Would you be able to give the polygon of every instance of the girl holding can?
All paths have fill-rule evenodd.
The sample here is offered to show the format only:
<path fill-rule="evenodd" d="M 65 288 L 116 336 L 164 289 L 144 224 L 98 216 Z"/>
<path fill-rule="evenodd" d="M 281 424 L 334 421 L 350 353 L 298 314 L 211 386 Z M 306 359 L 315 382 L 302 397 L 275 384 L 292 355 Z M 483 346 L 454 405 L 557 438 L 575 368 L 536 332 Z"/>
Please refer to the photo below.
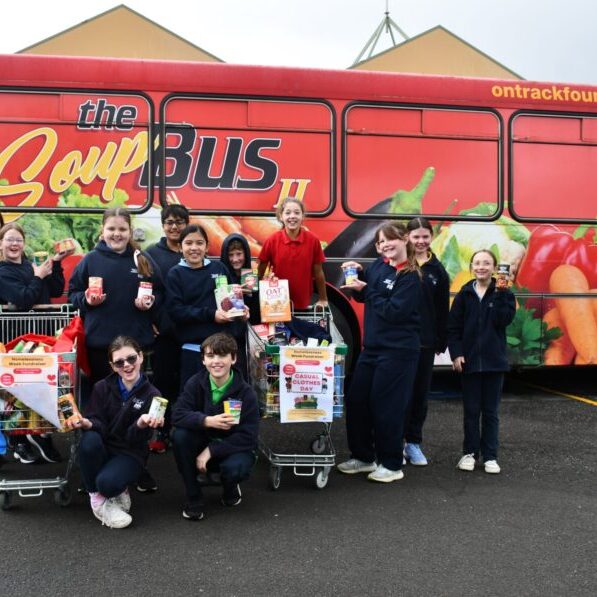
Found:
<path fill-rule="evenodd" d="M 79 263 L 74 271 L 69 284 L 69 301 L 79 309 L 84 320 L 87 353 L 91 372 L 90 380 L 92 385 L 110 373 L 107 355 L 108 347 L 113 338 L 123 333 L 135 338 L 146 351 L 154 342 L 153 320 L 163 301 L 163 284 L 159 269 L 149 256 L 140 251 L 132 236 L 132 225 L 130 213 L 124 207 L 105 210 L 102 220 L 101 240 Z"/>
<path fill-rule="evenodd" d="M 343 287 L 352 290 L 354 299 L 365 303 L 364 334 L 363 350 L 359 356 L 346 402 L 348 440 L 351 456 L 349 460 L 338 465 L 338 470 L 344 474 L 368 473 L 368 480 L 386 483 L 402 479 L 404 417 L 411 395 L 418 361 L 420 345 L 419 331 L 420 323 L 418 308 L 421 295 L 421 282 L 419 269 L 404 225 L 397 223 L 381 225 L 376 234 L 382 256 L 365 270 L 357 262 L 345 262 L 342 268 L 355 267 L 359 273 L 358 279 Z"/>
<path fill-rule="evenodd" d="M 515 315 L 515 300 L 506 279 L 495 280 L 492 276 L 497 266 L 497 259 L 490 250 L 480 250 L 473 254 L 470 264 L 474 279 L 463 286 L 455 298 L 450 311 L 448 327 L 448 343 L 454 369 L 462 374 L 464 425 L 463 454 L 456 467 L 465 471 L 473 471 L 478 458 L 482 455 L 485 472 L 495 474 L 501 471 L 497 461 L 499 418 L 498 411 L 505 371 L 509 369 L 506 352 L 506 328 L 512 321 Z"/>
<path fill-rule="evenodd" d="M 80 470 L 85 489 L 89 492 L 91 508 L 95 517 L 110 528 L 125 528 L 133 521 L 130 515 L 131 501 L 128 486 L 136 481 L 143 472 L 148 454 L 148 443 L 154 429 L 163 425 L 163 418 L 153 418 L 149 413 L 152 400 L 160 392 L 151 385 L 141 370 L 143 362 L 143 353 L 138 343 L 132 337 L 118 336 L 112 341 L 107 350 L 110 366 L 113 372 L 94 386 L 89 404 L 85 407 L 83 416 L 71 418 L 67 423 L 70 428 L 83 430 L 79 447 Z"/>

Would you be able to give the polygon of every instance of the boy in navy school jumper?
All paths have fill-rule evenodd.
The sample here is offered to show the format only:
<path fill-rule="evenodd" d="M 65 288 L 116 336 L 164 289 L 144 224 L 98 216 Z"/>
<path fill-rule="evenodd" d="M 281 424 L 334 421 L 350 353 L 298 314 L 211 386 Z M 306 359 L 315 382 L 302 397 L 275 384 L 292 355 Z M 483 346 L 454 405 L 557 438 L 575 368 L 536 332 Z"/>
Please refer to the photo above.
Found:
<path fill-rule="evenodd" d="M 473 471 L 480 453 L 484 461 L 485 473 L 499 473 L 501 469 L 497 463 L 499 421 L 498 410 L 505 371 L 509 369 L 506 351 L 506 328 L 513 320 L 516 308 L 514 296 L 507 286 L 507 281 L 501 279 L 498 286 L 492 275 L 497 265 L 497 260 L 494 254 L 486 249 L 473 254 L 470 267 L 476 279 L 464 285 L 455 298 L 449 315 L 448 334 L 449 349 L 455 370 L 462 373 L 464 428 L 463 455 L 457 465 L 460 470 Z M 481 418 L 481 432 L 478 426 Z"/>
<path fill-rule="evenodd" d="M 173 415 L 175 430 L 173 434 L 173 446 L 178 469 L 184 481 L 187 501 L 182 512 L 183 517 L 193 521 L 203 519 L 204 500 L 201 486 L 197 478 L 198 473 L 219 470 L 223 487 L 222 502 L 228 506 L 236 506 L 242 501 L 239 483 L 247 479 L 254 463 L 258 436 L 259 414 L 257 399 L 254 391 L 242 378 L 238 370 L 232 368 L 236 360 L 237 345 L 234 338 L 224 333 L 217 333 L 204 340 L 201 353 L 205 369 L 190 378 L 176 404 Z M 231 399 L 241 401 L 242 405 L 239 423 L 235 423 L 232 415 L 224 413 L 224 402 Z"/>
<path fill-rule="evenodd" d="M 418 305 L 421 295 L 420 275 L 407 241 L 406 227 L 397 223 L 382 225 L 377 233 L 383 257 L 372 264 L 354 284 L 345 287 L 357 291 L 354 298 L 365 302 L 365 310 L 363 350 L 359 356 L 346 402 L 348 440 L 351 456 L 349 460 L 338 465 L 338 471 L 348 474 L 367 472 L 369 480 L 386 483 L 402 479 L 402 442 L 405 412 L 410 400 L 420 347 Z M 353 266 L 362 272 L 362 267 L 357 262 L 346 262 L 342 267 Z"/>
<path fill-rule="evenodd" d="M 176 335 L 175 327 L 165 307 L 155 314 L 159 333 L 155 340 L 152 359 L 153 381 L 154 385 L 159 388 L 163 396 L 169 400 L 164 425 L 159 431 L 157 437 L 150 442 L 150 451 L 157 453 L 163 453 L 168 449 L 169 441 L 171 412 L 180 388 L 180 382 L 179 378 L 181 345 Z M 179 263 L 182 255 L 180 247 L 180 235 L 182 231 L 189 223 L 189 213 L 185 206 L 178 204 L 171 204 L 162 209 L 161 218 L 164 234 L 160 241 L 146 249 L 147 254 L 153 259 L 158 266 L 163 280 L 165 280 L 170 270 Z"/>
<path fill-rule="evenodd" d="M 235 337 L 240 337 L 245 333 L 246 325 L 243 320 L 231 320 L 223 310 L 217 308 L 215 297 L 215 279 L 222 274 L 230 281 L 230 274 L 224 264 L 207 259 L 208 237 L 202 226 L 192 224 L 186 227 L 181 234 L 181 243 L 183 258 L 179 264 L 171 269 L 167 278 L 167 309 L 171 318 L 175 322 L 177 336 L 182 345 L 180 379 L 182 388 L 192 375 L 204 368 L 199 354 L 200 346 L 205 338 L 215 333 L 226 332 Z M 248 318 L 248 308 L 245 316 Z"/>

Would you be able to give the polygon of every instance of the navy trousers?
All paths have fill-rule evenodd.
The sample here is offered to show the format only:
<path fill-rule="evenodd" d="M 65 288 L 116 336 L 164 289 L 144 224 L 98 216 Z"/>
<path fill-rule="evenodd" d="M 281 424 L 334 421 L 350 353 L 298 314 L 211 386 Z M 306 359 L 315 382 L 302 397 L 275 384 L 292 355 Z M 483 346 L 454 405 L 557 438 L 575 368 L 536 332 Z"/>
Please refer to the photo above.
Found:
<path fill-rule="evenodd" d="M 388 469 L 396 471 L 402 469 L 404 420 L 411 395 L 418 359 L 418 353 L 414 354 L 412 359 L 405 359 L 403 354 L 391 351 L 379 352 L 364 349 L 358 360 L 346 401 L 346 418 L 348 442 L 352 457 L 367 462 L 377 461 Z"/>
<path fill-rule="evenodd" d="M 504 376 L 503 372 L 486 372 L 482 373 L 471 373 L 462 375 L 463 400 L 464 412 L 464 431 L 463 454 L 474 454 L 477 459 L 480 453 L 485 461 L 497 459 L 499 424 L 498 410 L 501 397 Z"/>
<path fill-rule="evenodd" d="M 129 485 L 136 482 L 144 468 L 140 461 L 129 455 L 110 452 L 104 444 L 102 437 L 98 432 L 90 430 L 83 432 L 79 446 L 79 459 L 81 476 L 85 489 L 89 492 L 98 492 L 107 498 L 114 497 L 121 494 Z"/>
<path fill-rule="evenodd" d="M 407 410 L 405 425 L 405 433 L 404 437 L 406 442 L 418 444 L 422 443 L 423 437 L 422 433 L 428 410 L 428 397 L 434 365 L 435 352 L 433 348 L 421 348 L 413 388 L 412 397 Z"/>
<path fill-rule="evenodd" d="M 178 469 L 183 479 L 188 502 L 203 503 L 203 493 L 197 477 L 199 472 L 196 465 L 196 459 L 199 454 L 211 442 L 207 433 L 200 429 L 196 430 L 191 430 L 184 428 L 175 428 L 172 436 L 173 442 L 173 449 Z M 252 451 L 245 451 L 232 454 L 221 459 L 216 459 L 212 457 L 208 463 L 208 471 L 219 471 L 224 489 L 228 488 L 248 479 L 256 457 Z"/>

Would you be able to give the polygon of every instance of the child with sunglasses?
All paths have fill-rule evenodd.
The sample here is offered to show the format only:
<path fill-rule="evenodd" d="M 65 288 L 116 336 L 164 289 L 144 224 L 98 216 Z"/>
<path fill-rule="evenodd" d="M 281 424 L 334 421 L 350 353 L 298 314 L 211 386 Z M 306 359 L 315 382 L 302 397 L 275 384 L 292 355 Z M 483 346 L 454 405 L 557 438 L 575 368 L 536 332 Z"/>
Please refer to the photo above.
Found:
<path fill-rule="evenodd" d="M 132 519 L 130 513 L 131 501 L 128 486 L 136 482 L 144 469 L 148 453 L 148 442 L 155 428 L 163 426 L 163 419 L 151 418 L 148 413 L 153 397 L 161 395 L 159 391 L 152 385 L 141 371 L 144 358 L 139 344 L 131 337 L 119 336 L 113 340 L 108 349 L 109 360 L 113 373 L 95 384 L 89 403 L 84 410 L 84 416 L 70 423 L 70 428 L 83 430 L 79 447 L 80 470 L 85 489 L 89 492 L 91 508 L 95 517 L 110 528 L 123 528 L 131 525 Z"/>

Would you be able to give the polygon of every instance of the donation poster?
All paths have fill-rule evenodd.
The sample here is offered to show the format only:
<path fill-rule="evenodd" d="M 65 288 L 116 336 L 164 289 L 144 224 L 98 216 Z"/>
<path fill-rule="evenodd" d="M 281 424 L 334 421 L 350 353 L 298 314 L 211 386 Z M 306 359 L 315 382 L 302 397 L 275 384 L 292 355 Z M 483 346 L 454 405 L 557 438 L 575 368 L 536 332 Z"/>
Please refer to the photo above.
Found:
<path fill-rule="evenodd" d="M 285 346 L 280 348 L 280 381 L 279 385 L 280 403 L 280 423 L 297 422 L 310 422 L 314 421 L 331 422 L 333 418 L 334 370 L 334 347 L 303 347 Z"/>
<path fill-rule="evenodd" d="M 60 422 L 57 411 L 58 383 L 57 377 L 58 367 L 57 361 L 58 355 L 54 353 L 36 354 L 19 354 L 8 353 L 0 355 L 0 387 L 55 426 L 60 427 Z"/>

